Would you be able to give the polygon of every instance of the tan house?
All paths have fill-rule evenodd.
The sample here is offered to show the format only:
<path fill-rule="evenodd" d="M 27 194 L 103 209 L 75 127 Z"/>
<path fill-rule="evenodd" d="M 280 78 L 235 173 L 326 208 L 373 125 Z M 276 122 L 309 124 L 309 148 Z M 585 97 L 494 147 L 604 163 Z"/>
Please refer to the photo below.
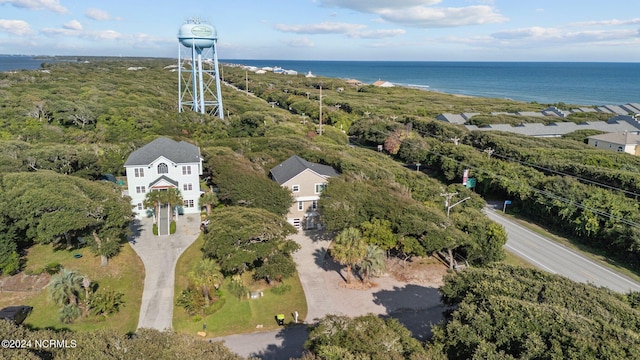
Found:
<path fill-rule="evenodd" d="M 318 210 L 318 202 L 321 193 L 327 185 L 329 177 L 339 176 L 336 170 L 329 166 L 310 162 L 294 155 L 270 170 L 271 177 L 282 186 L 290 190 L 293 196 L 294 200 L 287 215 L 287 221 L 298 229 L 312 229 L 321 228 Z"/>
<path fill-rule="evenodd" d="M 621 132 L 617 133 L 610 133 L 591 136 L 588 137 L 588 144 L 597 148 L 602 149 L 628 153 L 635 155 L 640 155 L 640 135 L 628 132 Z"/>

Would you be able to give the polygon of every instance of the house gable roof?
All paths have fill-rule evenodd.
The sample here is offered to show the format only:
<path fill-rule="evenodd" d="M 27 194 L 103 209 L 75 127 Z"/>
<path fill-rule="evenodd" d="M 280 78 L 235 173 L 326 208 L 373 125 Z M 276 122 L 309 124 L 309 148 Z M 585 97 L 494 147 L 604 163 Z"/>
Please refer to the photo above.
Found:
<path fill-rule="evenodd" d="M 149 188 L 161 188 L 174 187 L 178 187 L 178 182 L 164 175 L 158 178 L 149 184 Z"/>
<path fill-rule="evenodd" d="M 165 137 L 161 137 L 132 152 L 127 159 L 124 166 L 148 165 L 161 156 L 177 164 L 182 163 L 195 163 L 201 161 L 200 153 L 198 147 L 192 144 L 182 141 L 178 142 Z"/>
<path fill-rule="evenodd" d="M 619 133 L 611 133 L 589 136 L 588 139 L 598 140 L 618 145 L 635 145 L 640 144 L 640 136 L 638 135 L 626 132 L 621 132 L 623 133 L 617 132 Z"/>
<path fill-rule="evenodd" d="M 302 172 L 308 169 L 318 174 L 323 177 L 330 177 L 339 176 L 338 172 L 330 166 L 310 162 L 303 159 L 296 155 L 294 155 L 270 170 L 272 178 L 281 185 L 285 183 Z"/>

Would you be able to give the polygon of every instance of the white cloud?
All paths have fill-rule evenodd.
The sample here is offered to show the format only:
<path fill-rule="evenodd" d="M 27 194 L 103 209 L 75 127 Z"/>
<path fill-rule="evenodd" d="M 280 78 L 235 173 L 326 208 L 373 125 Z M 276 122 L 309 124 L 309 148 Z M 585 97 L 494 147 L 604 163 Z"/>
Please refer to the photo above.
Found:
<path fill-rule="evenodd" d="M 304 25 L 291 25 L 279 24 L 275 25 L 275 29 L 285 32 L 304 34 L 343 34 L 350 33 L 365 28 L 365 25 L 345 23 L 324 22 L 323 23 Z"/>
<path fill-rule="evenodd" d="M 316 45 L 311 40 L 305 37 L 301 37 L 303 38 L 297 38 L 285 40 L 284 41 L 285 44 L 291 47 L 303 47 L 308 48 L 313 47 Z"/>
<path fill-rule="evenodd" d="M 66 29 L 76 31 L 82 31 L 83 27 L 81 23 L 80 22 L 76 20 L 73 20 L 63 25 L 63 28 Z"/>
<path fill-rule="evenodd" d="M 276 29 L 284 32 L 300 34 L 309 34 L 313 35 L 330 34 L 342 34 L 349 38 L 360 39 L 377 39 L 393 37 L 405 34 L 406 30 L 400 29 L 366 30 L 367 26 L 360 24 L 323 22 L 325 23 L 298 25 L 287 25 L 281 24 L 275 25 Z"/>
<path fill-rule="evenodd" d="M 592 42 L 594 43 L 615 40 L 631 40 L 638 37 L 639 34 L 637 29 L 593 30 L 586 31 L 582 30 L 573 31 L 560 28 L 529 27 L 529 28 L 514 29 L 497 32 L 491 35 L 494 39 L 506 41 L 514 40 L 532 42 L 547 42 L 548 44 L 561 43 L 585 43 Z"/>
<path fill-rule="evenodd" d="M 8 20 L 0 19 L 0 31 L 15 35 L 23 36 L 26 35 L 31 35 L 32 31 L 28 23 L 22 20 Z"/>
<path fill-rule="evenodd" d="M 67 13 L 67 9 L 60 4 L 59 0 L 0 0 L 0 4 L 7 4 L 11 5 L 15 7 L 28 9 L 33 10 L 49 10 L 58 13 L 62 14 Z"/>
<path fill-rule="evenodd" d="M 493 33 L 492 37 L 496 39 L 509 40 L 511 39 L 538 38 L 538 39 L 545 38 L 545 39 L 562 36 L 559 30 L 554 28 L 532 27 L 527 28 L 511 29 Z"/>
<path fill-rule="evenodd" d="M 407 32 L 403 29 L 390 29 L 386 30 L 361 31 L 358 32 L 348 33 L 346 35 L 351 38 L 375 39 L 378 39 L 394 37 L 403 35 Z"/>
<path fill-rule="evenodd" d="M 96 8 L 91 8 L 86 11 L 85 15 L 89 18 L 95 20 L 101 21 L 110 20 L 112 19 L 112 16 L 106 11 Z"/>
<path fill-rule="evenodd" d="M 386 21 L 415 27 L 428 28 L 457 27 L 457 26 L 478 25 L 492 23 L 498 23 L 507 21 L 508 19 L 502 15 L 494 11 L 492 7 L 480 5 L 456 8 L 440 8 L 418 7 L 397 10 L 391 9 L 380 10 L 378 14 Z"/>
<path fill-rule="evenodd" d="M 442 0 L 320 0 L 321 4 L 328 7 L 336 7 L 345 8 L 362 12 L 371 13 L 376 13 L 382 9 L 399 9 L 418 6 L 426 6 L 438 4 Z"/>
<path fill-rule="evenodd" d="M 421 28 L 433 28 L 452 27 L 504 22 L 508 19 L 495 10 L 491 0 L 481 0 L 469 1 L 475 3 L 488 4 L 490 5 L 474 5 L 462 7 L 435 7 L 434 5 L 440 4 L 442 0 L 320 0 L 323 5 L 345 8 L 365 13 L 370 13 L 379 15 L 383 21 Z"/>
<path fill-rule="evenodd" d="M 596 21 L 580 22 L 569 24 L 572 26 L 619 26 L 632 25 L 636 25 L 640 24 L 640 18 L 635 18 L 633 19 L 626 20 L 610 19 L 612 20 Z"/>

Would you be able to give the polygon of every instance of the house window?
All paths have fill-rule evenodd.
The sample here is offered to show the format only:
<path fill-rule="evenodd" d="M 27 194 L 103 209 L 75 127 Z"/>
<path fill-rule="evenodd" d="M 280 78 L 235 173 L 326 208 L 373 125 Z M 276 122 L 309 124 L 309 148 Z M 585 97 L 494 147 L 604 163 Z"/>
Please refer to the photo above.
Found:
<path fill-rule="evenodd" d="M 598 147 L 598 141 L 596 140 L 594 144 L 595 147 Z"/>
<path fill-rule="evenodd" d="M 140 194 L 145 193 L 146 193 L 146 190 L 145 186 L 136 186 L 136 193 Z"/>
<path fill-rule="evenodd" d="M 167 164 L 163 163 L 161 163 L 157 166 L 157 170 L 158 174 L 167 174 L 169 172 Z"/>
<path fill-rule="evenodd" d="M 296 193 L 300 191 L 300 185 L 292 185 L 292 192 Z"/>
<path fill-rule="evenodd" d="M 143 209 L 143 204 L 141 203 L 137 203 L 137 209 L 138 211 L 142 211 Z"/>
<path fill-rule="evenodd" d="M 189 208 L 193 208 L 195 206 L 194 201 L 195 200 L 190 199 L 188 200 L 184 200 L 184 207 Z"/>
<path fill-rule="evenodd" d="M 322 192 L 326 187 L 327 184 L 325 183 L 321 183 L 319 184 L 315 184 L 315 193 L 318 194 Z"/>
<path fill-rule="evenodd" d="M 311 205 L 312 210 L 317 210 L 317 200 L 313 200 L 312 203 L 312 207 Z"/>
<path fill-rule="evenodd" d="M 183 191 L 189 191 L 193 190 L 193 186 L 192 183 L 186 183 L 184 184 L 183 185 Z"/>
<path fill-rule="evenodd" d="M 301 211 L 303 210 L 303 203 L 302 201 L 298 201 L 298 210 Z"/>
<path fill-rule="evenodd" d="M 191 175 L 191 166 L 182 166 L 182 175 Z"/>
<path fill-rule="evenodd" d="M 144 177 L 144 168 L 134 168 L 134 175 L 136 178 L 140 177 Z"/>

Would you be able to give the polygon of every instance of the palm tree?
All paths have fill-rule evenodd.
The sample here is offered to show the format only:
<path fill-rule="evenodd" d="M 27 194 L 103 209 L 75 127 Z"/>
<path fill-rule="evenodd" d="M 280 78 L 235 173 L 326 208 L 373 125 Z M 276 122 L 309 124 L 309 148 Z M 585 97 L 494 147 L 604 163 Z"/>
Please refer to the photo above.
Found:
<path fill-rule="evenodd" d="M 364 258 L 366 254 L 366 244 L 360 232 L 357 228 L 349 227 L 336 236 L 334 240 L 333 246 L 331 249 L 331 254 L 336 261 L 347 267 L 347 283 L 350 283 L 350 279 L 352 266 L 358 265 Z"/>
<path fill-rule="evenodd" d="M 162 196 L 161 191 L 153 190 L 146 193 L 143 203 L 144 208 L 153 208 L 156 218 L 156 224 L 160 223 L 159 222 L 159 209 L 162 202 Z"/>
<path fill-rule="evenodd" d="M 53 277 L 49 285 L 49 294 L 51 299 L 58 305 L 63 306 L 69 304 L 77 306 L 79 295 L 84 287 L 82 287 L 83 281 L 83 276 L 72 270 L 64 269 L 57 276 Z"/>
<path fill-rule="evenodd" d="M 71 304 L 66 304 L 60 309 L 59 313 L 59 317 L 60 321 L 66 324 L 68 324 L 72 323 L 75 319 L 79 317 L 81 313 L 81 311 L 77 305 Z"/>
<path fill-rule="evenodd" d="M 192 284 L 194 286 L 201 289 L 203 295 L 205 300 L 206 306 L 209 306 L 211 287 L 218 289 L 220 286 L 224 277 L 217 262 L 212 259 L 204 258 L 195 264 L 192 270 L 187 275 L 189 280 Z"/>
<path fill-rule="evenodd" d="M 379 274 L 386 269 L 385 258 L 385 254 L 384 250 L 375 245 L 368 245 L 366 250 L 366 254 L 359 266 L 363 273 L 364 280 L 367 284 L 371 275 L 375 276 Z"/>
<path fill-rule="evenodd" d="M 184 202 L 179 189 L 175 188 L 171 188 L 166 190 L 161 191 L 161 195 L 160 197 L 161 203 L 166 203 L 171 210 L 175 206 Z M 170 220 L 173 220 L 173 211 L 171 211 Z"/>
<path fill-rule="evenodd" d="M 208 191 L 201 195 L 199 199 L 199 206 L 202 207 L 206 207 L 207 211 L 207 214 L 210 215 L 213 207 L 217 206 L 219 204 L 219 200 L 215 192 L 211 191 Z"/>

